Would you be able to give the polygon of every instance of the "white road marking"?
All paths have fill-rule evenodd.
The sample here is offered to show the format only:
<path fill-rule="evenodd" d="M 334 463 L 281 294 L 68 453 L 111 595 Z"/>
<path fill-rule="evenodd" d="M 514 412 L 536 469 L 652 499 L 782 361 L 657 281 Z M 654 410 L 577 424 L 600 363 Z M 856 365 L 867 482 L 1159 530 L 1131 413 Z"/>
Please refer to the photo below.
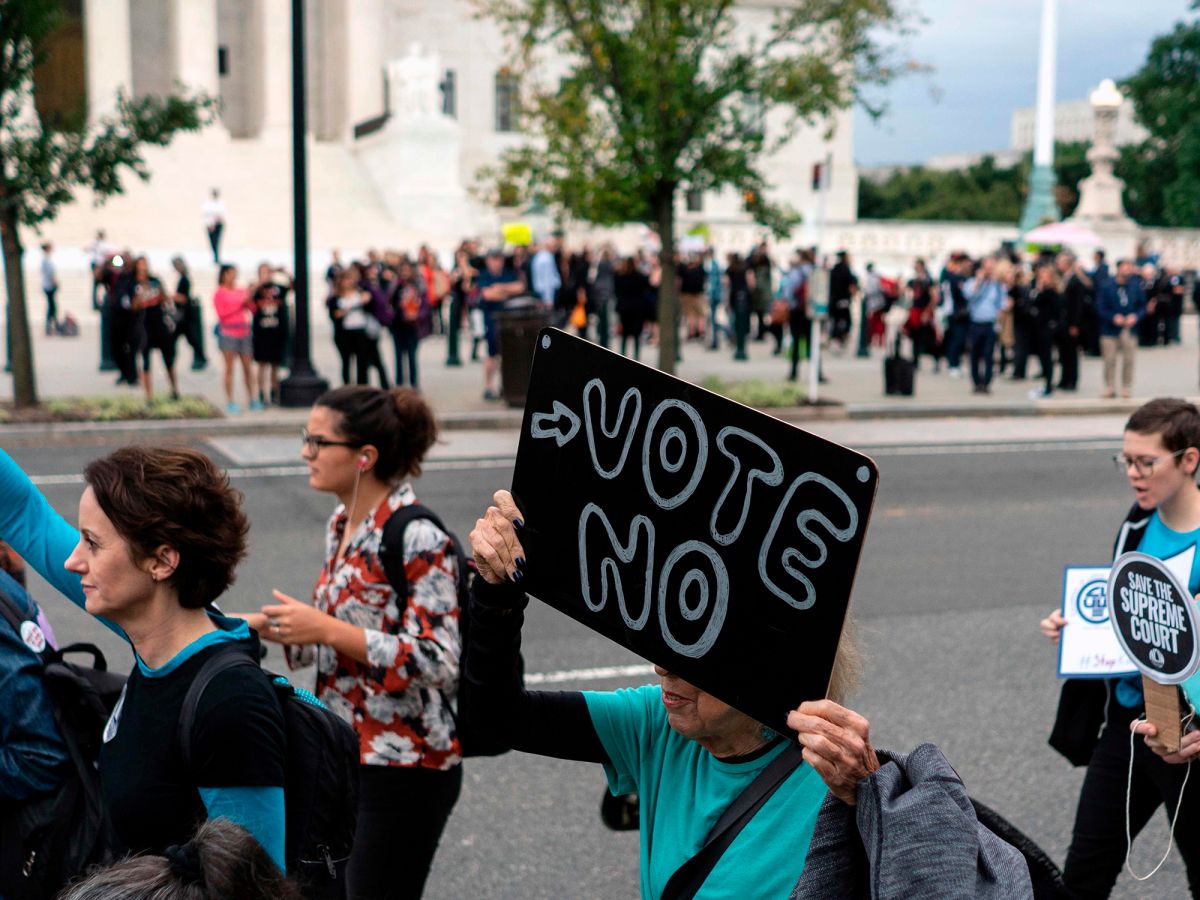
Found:
<path fill-rule="evenodd" d="M 542 685 L 581 681 L 589 681 L 650 676 L 654 674 L 653 666 L 646 664 L 632 664 L 632 665 L 600 667 L 527 674 L 524 681 L 528 685 Z"/>
<path fill-rule="evenodd" d="M 1051 451 L 1100 450 L 1119 447 L 1119 442 L 1110 438 L 1072 441 L 1031 441 L 1027 442 L 958 444 L 954 443 L 922 445 L 911 444 L 897 445 L 863 445 L 852 448 L 871 456 L 967 455 Z M 466 470 L 508 468 L 514 464 L 513 457 L 491 457 L 476 459 L 429 460 L 423 464 L 424 471 L 462 471 Z M 302 465 L 283 466 L 237 467 L 226 469 L 232 479 L 250 478 L 293 477 L 307 474 L 308 468 Z M 83 484 L 83 475 L 75 474 L 30 475 L 32 483 L 39 486 L 74 485 Z"/>

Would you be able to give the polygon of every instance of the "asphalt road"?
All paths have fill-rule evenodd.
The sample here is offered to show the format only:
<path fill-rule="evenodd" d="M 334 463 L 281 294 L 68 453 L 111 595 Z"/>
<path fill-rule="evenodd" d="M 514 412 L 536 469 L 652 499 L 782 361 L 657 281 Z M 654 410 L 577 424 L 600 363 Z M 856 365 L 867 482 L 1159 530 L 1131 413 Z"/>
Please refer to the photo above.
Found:
<path fill-rule="evenodd" d="M 938 743 L 978 798 L 1006 815 L 1059 861 L 1064 857 L 1082 775 L 1045 745 L 1057 698 L 1054 651 L 1037 634 L 1038 618 L 1058 600 L 1064 563 L 1102 563 L 1130 497 L 1110 461 L 1111 447 L 961 451 L 945 448 L 880 452 L 881 486 L 855 591 L 854 612 L 869 660 L 866 677 L 852 704 L 870 719 L 875 743 L 904 751 L 925 740 Z M 435 898 L 488 897 L 518 898 L 637 897 L 637 834 L 608 832 L 598 818 L 604 776 L 595 766 L 511 754 L 504 758 L 468 761 L 463 796 L 448 826 L 426 895 Z M 272 586 L 305 597 L 320 563 L 322 526 L 332 502 L 308 491 L 303 477 L 238 477 L 252 523 L 251 550 L 234 589 L 234 604 L 249 606 L 268 599 Z M 524 638 L 528 672 L 548 673 L 639 662 L 629 654 L 549 608 L 533 604 Z M 493 490 L 508 483 L 511 472 L 506 468 L 441 469 L 431 465 L 416 490 L 464 538 Z M 49 588 L 34 579 L 35 594 L 46 603 L 62 640 L 97 640 L 121 668 L 130 664 L 129 652 L 86 616 L 51 598 Z M 13 456 L 33 474 L 69 478 L 103 447 L 14 448 Z M 1115 896 L 1187 896 L 1182 866 L 1174 852 L 1162 872 L 1144 886 L 1123 875 Z M 1160 815 L 1135 845 L 1134 867 L 1147 872 L 1166 846 L 1165 816 Z M 73 520 L 81 487 L 51 477 L 43 487 L 51 502 Z M 618 687 L 644 678 L 564 682 L 563 689 Z"/>

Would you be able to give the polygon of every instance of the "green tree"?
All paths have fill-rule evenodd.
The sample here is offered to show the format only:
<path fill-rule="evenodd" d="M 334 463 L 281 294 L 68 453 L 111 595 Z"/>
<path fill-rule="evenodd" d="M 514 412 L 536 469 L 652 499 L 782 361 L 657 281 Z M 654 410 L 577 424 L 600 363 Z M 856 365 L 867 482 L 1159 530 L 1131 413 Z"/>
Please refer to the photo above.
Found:
<path fill-rule="evenodd" d="M 202 94 L 179 93 L 164 97 L 119 98 L 115 113 L 89 125 L 60 129 L 39 120 L 32 101 L 35 68 L 45 59 L 47 40 L 63 22 L 62 5 L 54 0 L 6 0 L 0 8 L 0 247 L 3 253 L 15 405 L 26 406 L 38 403 L 22 266 L 21 227 L 34 227 L 55 217 L 62 206 L 73 201 L 75 190 L 88 187 L 99 200 L 122 192 L 122 177 L 129 171 L 146 181 L 150 176 L 141 151 L 145 145 L 165 146 L 180 131 L 196 131 L 213 119 L 218 101 Z"/>
<path fill-rule="evenodd" d="M 523 124 L 533 141 L 505 155 L 492 180 L 517 186 L 526 198 L 596 224 L 643 222 L 655 228 L 661 240 L 663 273 L 659 315 L 664 324 L 676 321 L 674 245 L 676 197 L 681 189 L 739 191 L 755 220 L 782 235 L 799 220 L 794 211 L 771 201 L 761 161 L 793 137 L 802 122 L 820 120 L 858 101 L 878 113 L 867 92 L 912 65 L 899 62 L 897 48 L 883 43 L 908 28 L 895 0 L 802 0 L 774 13 L 769 28 L 753 38 L 735 28 L 735 0 L 475 0 L 480 12 L 495 19 L 514 46 L 514 70 L 524 74 Z M 659 368 L 675 371 L 677 331 L 668 325 L 661 330 Z M 534 84 L 549 53 L 557 58 L 553 71 L 563 73 L 554 83 Z"/>
<path fill-rule="evenodd" d="M 1161 218 L 1162 224 L 1181 227 L 1195 227 L 1200 221 L 1200 21 L 1177 22 L 1172 31 L 1153 40 L 1143 67 L 1123 83 L 1124 92 L 1133 101 L 1137 118 L 1150 134 L 1148 141 L 1123 160 L 1145 181 L 1131 198 L 1131 215 L 1140 219 L 1134 210 L 1149 209 L 1152 218 Z M 1200 8 L 1200 2 L 1193 2 L 1192 9 Z"/>

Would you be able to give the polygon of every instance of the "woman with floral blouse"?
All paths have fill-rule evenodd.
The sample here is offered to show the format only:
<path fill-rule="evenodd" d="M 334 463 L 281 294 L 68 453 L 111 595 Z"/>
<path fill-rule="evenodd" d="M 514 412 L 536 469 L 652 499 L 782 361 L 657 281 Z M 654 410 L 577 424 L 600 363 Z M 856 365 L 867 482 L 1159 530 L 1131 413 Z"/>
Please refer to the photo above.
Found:
<path fill-rule="evenodd" d="M 276 603 L 247 617 L 263 638 L 285 645 L 289 666 L 317 665 L 316 694 L 355 727 L 360 740 L 360 798 L 357 830 L 348 876 L 350 898 L 405 898 L 420 897 L 440 835 L 461 789 L 461 749 L 451 707 L 458 683 L 460 647 L 457 594 L 458 561 L 450 536 L 426 518 L 413 519 L 403 531 L 404 597 L 389 583 L 380 553 L 384 527 L 393 512 L 418 501 L 406 478 L 420 474 L 421 460 L 436 438 L 436 426 L 429 407 L 414 390 L 348 386 L 325 393 L 310 412 L 302 449 L 312 489 L 334 494 L 340 502 L 328 524 L 325 563 L 317 579 L 311 606 L 275 590 Z"/>

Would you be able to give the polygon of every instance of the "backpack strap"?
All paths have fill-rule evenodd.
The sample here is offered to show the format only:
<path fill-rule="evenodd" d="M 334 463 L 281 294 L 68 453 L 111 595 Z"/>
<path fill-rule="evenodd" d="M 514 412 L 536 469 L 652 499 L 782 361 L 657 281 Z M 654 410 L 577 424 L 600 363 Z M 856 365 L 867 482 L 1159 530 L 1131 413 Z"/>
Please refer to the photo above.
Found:
<path fill-rule="evenodd" d="M 445 526 L 439 517 L 427 507 L 418 502 L 395 509 L 384 525 L 378 555 L 388 581 L 399 597 L 408 598 L 408 584 L 404 561 L 404 534 L 409 522 L 420 519 L 426 519 L 447 535 L 456 559 L 459 596 L 463 595 L 467 577 L 467 565 L 461 546 L 455 536 Z"/>
<path fill-rule="evenodd" d="M 14 596 L 4 581 L 0 579 L 0 616 L 12 629 L 15 634 L 24 642 L 24 635 L 22 635 L 22 627 L 27 621 L 37 625 L 37 615 L 36 611 L 21 603 L 19 596 Z M 41 651 L 35 651 L 30 647 L 30 651 L 37 654 L 44 666 L 60 659 L 59 654 L 46 640 L 45 645 Z"/>
<path fill-rule="evenodd" d="M 181 708 L 177 731 L 178 742 L 185 767 L 191 770 L 191 739 L 199 704 L 205 689 L 216 676 L 227 670 L 241 666 L 246 666 L 261 670 L 259 663 L 241 651 L 225 651 L 216 653 L 206 660 L 190 684 Z"/>
<path fill-rule="evenodd" d="M 714 825 L 701 849 L 673 873 L 662 893 L 661 900 L 689 900 L 695 896 L 723 854 L 753 817 L 788 778 L 802 764 L 802 748 L 790 739 L 786 748 L 750 782 L 734 800 Z"/>

